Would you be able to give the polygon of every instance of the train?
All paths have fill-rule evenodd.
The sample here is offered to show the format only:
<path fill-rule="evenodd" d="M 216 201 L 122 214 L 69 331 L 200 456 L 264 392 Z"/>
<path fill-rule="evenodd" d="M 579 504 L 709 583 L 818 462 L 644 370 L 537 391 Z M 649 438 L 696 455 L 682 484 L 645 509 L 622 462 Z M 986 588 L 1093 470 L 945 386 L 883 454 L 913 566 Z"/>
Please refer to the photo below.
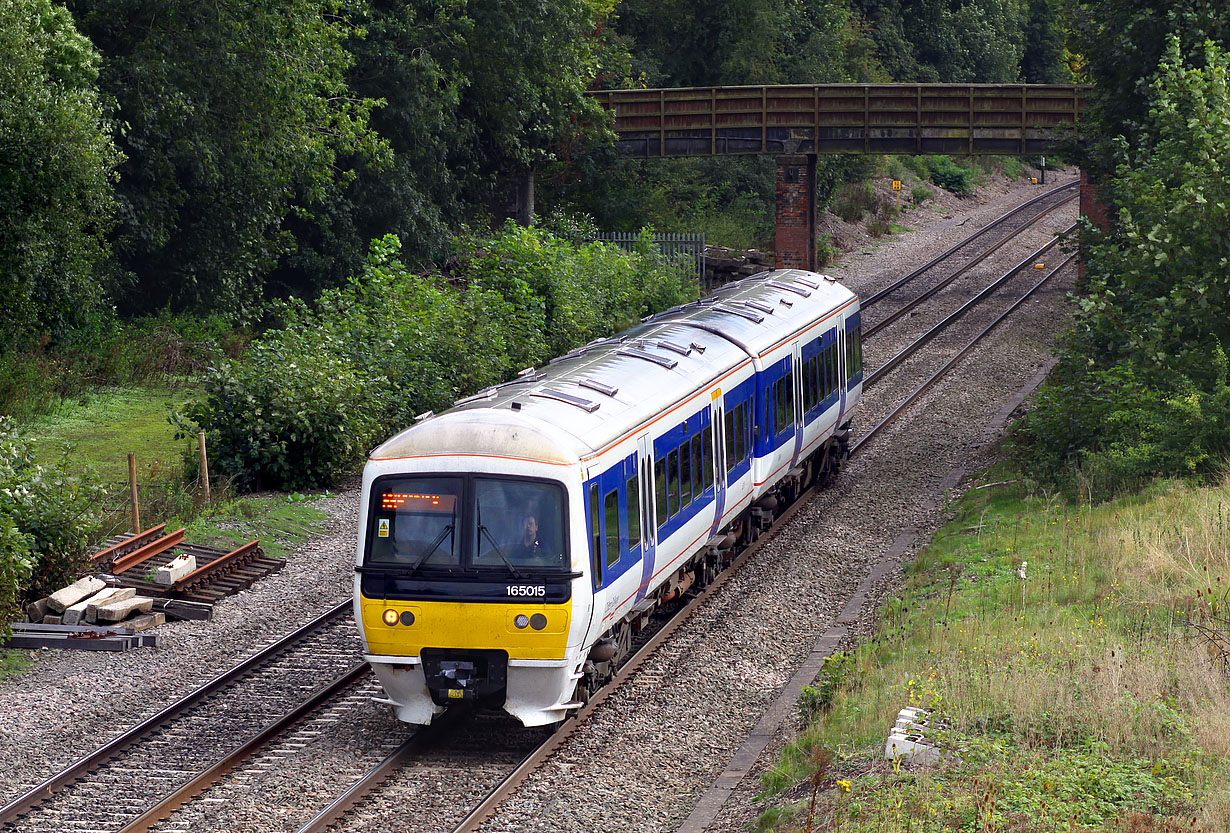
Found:
<path fill-rule="evenodd" d="M 703 588 L 770 524 L 781 507 L 813 482 L 833 478 L 847 455 L 851 423 L 859 409 L 863 382 L 860 309 L 857 296 L 832 277 L 801 270 L 772 270 L 729 284 L 700 300 L 656 314 L 617 336 L 599 340 L 460 401 L 442 414 L 428 413 L 369 453 L 363 473 L 354 584 L 354 611 L 365 655 L 398 719 L 424 725 L 453 705 L 505 711 L 529 727 L 560 722 L 611 678 L 657 610 Z"/>

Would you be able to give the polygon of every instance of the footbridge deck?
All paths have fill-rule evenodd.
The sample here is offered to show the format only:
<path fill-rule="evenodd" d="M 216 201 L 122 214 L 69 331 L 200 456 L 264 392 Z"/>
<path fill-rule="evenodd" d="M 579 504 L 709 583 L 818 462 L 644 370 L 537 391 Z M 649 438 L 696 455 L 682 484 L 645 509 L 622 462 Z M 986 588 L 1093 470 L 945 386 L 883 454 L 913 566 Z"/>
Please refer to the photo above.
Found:
<path fill-rule="evenodd" d="M 822 153 L 1019 155 L 1045 153 L 1063 142 L 1078 139 L 1089 88 L 1075 85 L 973 84 L 818 84 L 800 85 L 620 90 L 589 93 L 613 113 L 618 149 L 628 156 L 657 157 L 739 154 L 793 155 Z"/>

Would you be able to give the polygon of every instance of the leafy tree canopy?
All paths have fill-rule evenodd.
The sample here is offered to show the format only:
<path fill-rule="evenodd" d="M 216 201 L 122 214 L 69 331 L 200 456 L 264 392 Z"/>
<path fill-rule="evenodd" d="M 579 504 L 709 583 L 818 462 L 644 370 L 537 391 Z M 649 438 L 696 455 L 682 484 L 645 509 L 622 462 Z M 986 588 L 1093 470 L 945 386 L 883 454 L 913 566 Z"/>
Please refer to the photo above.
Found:
<path fill-rule="evenodd" d="M 242 310 L 260 297 L 263 280 L 279 254 L 289 249 L 292 240 L 280 229 L 296 192 L 309 204 L 321 201 L 343 174 L 337 166 L 342 153 L 379 157 L 383 147 L 365 124 L 373 102 L 353 96 L 344 77 L 352 58 L 343 45 L 354 30 L 339 19 L 340 0 L 221 0 L 209 3 L 175 0 L 71 0 L 78 20 L 104 56 L 101 84 L 118 106 L 119 142 L 128 158 L 121 170 L 117 289 L 129 308 L 142 309 L 170 304 L 189 308 Z"/>
<path fill-rule="evenodd" d="M 78 33 L 67 10 L 47 0 L 0 0 L 0 349 L 10 349 L 37 332 L 58 335 L 78 322 L 100 303 L 101 297 L 94 271 L 106 251 L 104 236 L 113 216 L 112 177 L 120 158 L 111 141 L 94 85 L 98 70 L 98 57 L 87 40 Z"/>

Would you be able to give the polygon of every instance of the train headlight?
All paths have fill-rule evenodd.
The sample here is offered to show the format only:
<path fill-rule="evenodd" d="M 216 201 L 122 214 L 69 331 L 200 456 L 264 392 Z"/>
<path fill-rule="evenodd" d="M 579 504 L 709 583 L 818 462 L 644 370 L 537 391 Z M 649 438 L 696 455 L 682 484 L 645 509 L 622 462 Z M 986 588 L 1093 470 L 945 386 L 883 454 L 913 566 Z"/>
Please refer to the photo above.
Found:
<path fill-rule="evenodd" d="M 546 626 L 547 622 L 546 616 L 540 613 L 536 613 L 529 620 L 532 628 L 536 630 L 541 630 Z"/>
<path fill-rule="evenodd" d="M 518 614 L 514 619 L 514 625 L 519 629 L 525 629 L 530 623 L 530 618 L 524 614 Z"/>
<path fill-rule="evenodd" d="M 389 626 L 395 626 L 399 620 L 399 612 L 393 609 L 388 609 L 383 612 L 382 618 L 385 624 Z"/>
<path fill-rule="evenodd" d="M 399 618 L 402 625 L 409 626 L 413 624 L 415 620 L 414 614 L 411 611 L 407 610 L 406 611 L 402 611 Z"/>

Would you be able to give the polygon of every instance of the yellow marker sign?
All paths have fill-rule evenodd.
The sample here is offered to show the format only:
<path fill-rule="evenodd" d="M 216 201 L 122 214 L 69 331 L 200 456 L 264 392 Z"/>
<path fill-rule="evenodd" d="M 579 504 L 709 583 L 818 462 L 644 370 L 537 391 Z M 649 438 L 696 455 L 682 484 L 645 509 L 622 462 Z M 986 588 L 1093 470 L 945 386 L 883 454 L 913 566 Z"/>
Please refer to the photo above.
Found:
<path fill-rule="evenodd" d="M 464 695 L 464 691 L 461 689 L 453 689 L 451 688 L 447 690 L 447 694 L 448 698 L 453 699 L 463 699 Z"/>
<path fill-rule="evenodd" d="M 892 190 L 897 191 L 902 191 L 902 181 L 898 180 L 892 180 Z"/>
<path fill-rule="evenodd" d="M 390 531 L 390 523 L 389 519 L 378 519 L 378 537 L 383 538 L 389 537 Z"/>

